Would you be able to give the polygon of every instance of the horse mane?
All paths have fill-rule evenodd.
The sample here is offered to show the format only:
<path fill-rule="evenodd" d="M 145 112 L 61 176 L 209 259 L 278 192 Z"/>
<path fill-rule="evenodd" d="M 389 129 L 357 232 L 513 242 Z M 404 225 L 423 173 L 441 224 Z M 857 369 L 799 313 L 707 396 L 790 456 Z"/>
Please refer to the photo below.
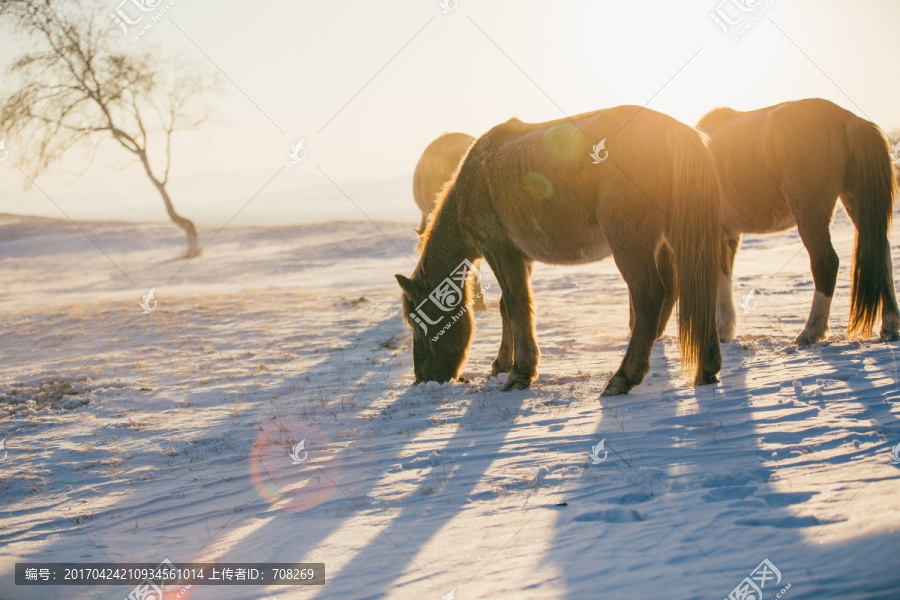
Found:
<path fill-rule="evenodd" d="M 435 207 L 427 221 L 425 229 L 419 238 L 416 248 L 417 252 L 421 255 L 429 239 L 430 239 L 436 218 L 444 203 L 449 193 L 451 187 L 455 184 L 456 178 L 456 172 L 454 176 L 444 184 L 441 190 L 436 197 Z"/>

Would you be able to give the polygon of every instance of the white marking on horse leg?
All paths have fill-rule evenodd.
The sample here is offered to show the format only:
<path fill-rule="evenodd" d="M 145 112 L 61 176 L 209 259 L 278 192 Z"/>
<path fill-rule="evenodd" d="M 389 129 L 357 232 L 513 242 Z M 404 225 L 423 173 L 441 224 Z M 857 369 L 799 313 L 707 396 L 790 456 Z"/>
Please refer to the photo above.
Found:
<path fill-rule="evenodd" d="M 733 340 L 736 329 L 736 315 L 733 297 L 732 283 L 730 278 L 720 271 L 717 284 L 717 330 L 720 342 L 727 342 Z"/>
<path fill-rule="evenodd" d="M 816 343 L 824 339 L 829 331 L 828 322 L 832 299 L 816 289 L 814 296 L 810 314 L 804 329 L 795 341 L 799 345 L 804 345 Z"/>

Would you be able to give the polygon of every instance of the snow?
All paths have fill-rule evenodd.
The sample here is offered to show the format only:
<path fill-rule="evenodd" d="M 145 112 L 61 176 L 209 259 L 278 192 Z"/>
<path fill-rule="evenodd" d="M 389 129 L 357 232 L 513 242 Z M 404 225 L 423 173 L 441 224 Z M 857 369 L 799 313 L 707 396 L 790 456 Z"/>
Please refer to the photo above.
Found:
<path fill-rule="evenodd" d="M 485 267 L 489 311 L 475 314 L 478 328 L 462 383 L 412 385 L 411 332 L 402 321 L 394 273 L 410 274 L 416 258 L 413 222 L 338 222 L 281 227 L 200 227 L 205 256 L 181 261 L 184 237 L 170 224 L 67 221 L 0 215 L 0 379 L 0 439 L 6 439 L 7 457 L 0 462 L 0 598 L 126 598 L 131 586 L 17 587 L 13 582 L 14 562 L 325 562 L 326 586 L 192 587 L 181 599 L 389 598 L 530 598 L 724 598 L 766 558 L 782 572 L 782 582 L 765 586 L 766 600 L 791 583 L 783 598 L 900 598 L 900 465 L 891 464 L 890 449 L 900 442 L 897 343 L 844 340 L 853 228 L 840 211 L 832 233 L 842 263 L 827 341 L 801 350 L 790 344 L 806 320 L 813 292 L 806 253 L 795 232 L 744 238 L 736 265 L 735 300 L 755 289 L 756 309 L 739 313 L 738 340 L 724 345 L 721 383 L 694 389 L 680 371 L 672 324 L 654 348 L 646 381 L 624 397 L 599 397 L 622 357 L 628 338 L 626 289 L 611 261 L 578 267 L 536 266 L 537 331 L 542 353 L 539 377 L 528 391 L 501 392 L 502 379 L 487 379 L 500 339 L 497 282 Z M 159 305 L 146 315 L 139 302 L 152 287 Z M 604 438 L 608 458 L 596 465 L 588 454 Z M 289 454 L 302 439 L 309 458 L 295 466 Z"/>

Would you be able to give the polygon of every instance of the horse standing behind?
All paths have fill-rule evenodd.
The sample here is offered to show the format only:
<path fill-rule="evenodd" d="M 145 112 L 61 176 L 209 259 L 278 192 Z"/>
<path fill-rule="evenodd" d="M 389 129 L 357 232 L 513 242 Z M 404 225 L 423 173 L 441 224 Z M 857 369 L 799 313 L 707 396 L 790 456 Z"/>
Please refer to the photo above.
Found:
<path fill-rule="evenodd" d="M 434 140 L 426 147 L 415 168 L 413 178 L 413 193 L 415 201 L 422 214 L 420 224 L 416 231 L 420 236 L 424 233 L 428 220 L 434 209 L 439 195 L 445 184 L 450 180 L 460 164 L 462 159 L 475 140 L 472 136 L 462 133 L 446 133 Z"/>
<path fill-rule="evenodd" d="M 718 169 L 723 190 L 722 261 L 718 294 L 718 332 L 723 343 L 735 337 L 735 315 L 731 279 L 734 261 L 742 233 L 771 233 L 797 226 L 802 241 L 809 253 L 815 291 L 808 322 L 794 342 L 799 345 L 813 344 L 827 337 L 829 314 L 840 262 L 831 242 L 829 230 L 838 196 L 856 229 L 855 253 L 851 270 L 851 303 L 847 335 L 851 338 L 870 335 L 880 307 L 882 323 L 880 338 L 891 341 L 900 338 L 900 315 L 894 290 L 889 233 L 896 191 L 889 144 L 877 126 L 824 99 L 804 99 L 746 112 L 721 107 L 706 114 L 696 126 L 711 136 L 710 148 Z"/>
<path fill-rule="evenodd" d="M 415 168 L 413 178 L 413 192 L 415 201 L 422 214 L 419 227 L 415 230 L 420 237 L 424 234 L 429 218 L 433 212 L 439 195 L 445 185 L 454 175 L 466 153 L 475 141 L 475 137 L 462 133 L 445 133 L 433 141 L 426 147 Z M 487 310 L 486 301 L 482 295 L 478 295 L 474 303 L 474 310 Z M 479 268 L 479 262 L 475 261 L 474 268 Z"/>
<path fill-rule="evenodd" d="M 527 388 L 537 375 L 538 354 L 530 279 L 533 263 L 580 264 L 597 261 L 612 255 L 628 287 L 636 317 L 634 330 L 621 366 L 604 388 L 604 395 L 623 394 L 642 381 L 648 371 L 651 350 L 678 299 L 678 342 L 683 366 L 696 366 L 695 384 L 713 383 L 722 364 L 715 319 L 716 280 L 719 262 L 721 193 L 714 165 L 701 133 L 661 113 L 635 106 L 620 106 L 545 123 L 529 124 L 513 119 L 490 130 L 474 143 L 453 179 L 446 185 L 424 235 L 421 255 L 412 277 L 396 276 L 403 291 L 403 311 L 413 331 L 413 361 L 416 381 L 448 381 L 459 376 L 474 332 L 467 281 L 475 273 L 471 262 L 483 256 L 496 274 L 501 290 L 502 341 L 491 374 L 510 373 L 503 390 Z"/>

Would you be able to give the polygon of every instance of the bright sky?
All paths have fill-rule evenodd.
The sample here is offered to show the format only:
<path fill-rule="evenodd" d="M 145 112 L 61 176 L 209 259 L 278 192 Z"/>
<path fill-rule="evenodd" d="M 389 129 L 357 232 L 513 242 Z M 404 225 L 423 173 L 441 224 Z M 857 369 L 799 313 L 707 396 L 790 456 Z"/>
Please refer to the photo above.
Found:
<path fill-rule="evenodd" d="M 224 223 L 249 201 L 235 222 L 260 223 L 366 217 L 333 187 L 326 174 L 374 218 L 417 218 L 410 190 L 411 172 L 424 146 L 445 131 L 463 131 L 476 136 L 513 115 L 527 121 L 540 121 L 621 104 L 643 104 L 691 124 L 715 105 L 747 110 L 805 96 L 827 98 L 889 130 L 900 125 L 900 77 L 894 76 L 900 28 L 900 3 L 895 0 L 746 0 L 632 1 L 444 0 L 455 9 L 444 15 L 438 0 L 351 1 L 343 0 L 241 2 L 237 0 L 179 0 L 135 47 L 154 47 L 214 64 L 224 73 L 225 95 L 211 99 L 217 106 L 214 120 L 198 132 L 177 136 L 170 190 L 177 209 L 197 221 Z M 165 221 L 161 200 L 137 166 L 121 169 L 125 155 L 110 143 L 86 174 L 76 177 L 77 161 L 52 170 L 36 182 L 70 217 Z M 37 190 L 23 190 L 24 176 L 16 169 L 15 139 L 5 141 L 11 156 L 0 165 L 0 211 L 62 217 L 59 209 Z M 718 9 L 730 20 L 765 13 L 738 41 L 730 41 L 709 15 Z M 299 165 L 291 165 L 287 152 L 302 137 L 310 155 Z M 1 39 L 0 58 L 8 62 L 20 52 L 9 39 Z M 383 181 L 370 198 L 362 183 Z M 740 3 L 756 7 L 742 13 Z M 110 12 L 121 0 L 109 0 Z"/>

